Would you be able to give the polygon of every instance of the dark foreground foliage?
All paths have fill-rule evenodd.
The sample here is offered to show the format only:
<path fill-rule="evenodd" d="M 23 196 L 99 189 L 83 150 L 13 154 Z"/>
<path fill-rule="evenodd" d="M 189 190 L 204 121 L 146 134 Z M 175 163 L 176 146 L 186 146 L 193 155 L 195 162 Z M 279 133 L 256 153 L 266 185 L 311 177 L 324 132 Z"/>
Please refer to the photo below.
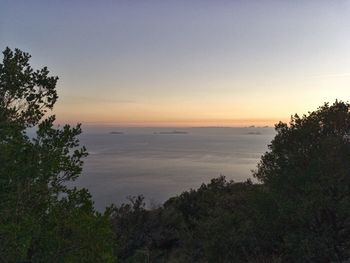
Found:
<path fill-rule="evenodd" d="M 80 148 L 77 137 L 81 132 L 80 126 L 72 127 L 67 125 L 58 129 L 54 127 L 55 116 L 45 116 L 48 110 L 52 109 L 57 99 L 56 87 L 57 77 L 49 76 L 49 71 L 45 68 L 34 71 L 29 64 L 30 55 L 17 49 L 13 51 L 8 48 L 3 52 L 4 58 L 0 66 L 0 250 L 0 262 L 113 262 L 111 239 L 112 235 L 107 214 L 101 215 L 95 211 L 90 194 L 84 189 L 69 189 L 66 185 L 80 175 L 82 164 L 81 158 L 87 155 L 85 148 Z M 28 131 L 33 128 L 37 129 L 35 135 L 29 136 Z"/>
<path fill-rule="evenodd" d="M 347 262 L 350 257 L 350 123 L 349 104 L 337 101 L 332 105 L 325 104 L 316 111 L 302 117 L 294 115 L 289 124 L 281 123 L 276 125 L 277 135 L 269 146 L 269 151 L 263 155 L 254 176 L 259 180 L 260 184 L 254 184 L 250 181 L 241 183 L 227 182 L 223 176 L 213 180 L 208 184 L 204 184 L 197 190 L 192 190 L 170 199 L 160 208 L 149 210 L 145 209 L 142 197 L 134 198 L 131 203 L 115 208 L 112 217 L 112 222 L 118 246 L 116 252 L 121 262 Z"/>
<path fill-rule="evenodd" d="M 115 262 L 129 263 L 194 262 L 205 263 L 246 262 L 257 263 L 298 262 L 350 262 L 350 104 L 336 101 L 333 105 L 326 104 L 305 116 L 293 116 L 289 124 L 281 123 L 276 125 L 276 135 L 253 174 L 259 183 L 249 181 L 236 183 L 219 177 L 195 190 L 190 190 L 170 199 L 159 208 L 145 209 L 144 199 L 140 197 L 132 198 L 129 204 L 108 208 L 103 215 L 95 211 L 90 195 L 86 189 L 67 188 L 68 184 L 80 176 L 84 157 L 88 154 L 84 147 L 80 147 L 77 137 L 81 132 L 80 126 L 73 127 L 66 125 L 60 128 L 54 126 L 55 117 L 47 115 L 57 101 L 56 84 L 58 78 L 50 76 L 46 68 L 34 71 L 29 64 L 29 55 L 19 50 L 13 51 L 7 48 L 0 69 L 0 262 Z M 35 132 L 31 137 L 27 134 L 34 128 Z"/>

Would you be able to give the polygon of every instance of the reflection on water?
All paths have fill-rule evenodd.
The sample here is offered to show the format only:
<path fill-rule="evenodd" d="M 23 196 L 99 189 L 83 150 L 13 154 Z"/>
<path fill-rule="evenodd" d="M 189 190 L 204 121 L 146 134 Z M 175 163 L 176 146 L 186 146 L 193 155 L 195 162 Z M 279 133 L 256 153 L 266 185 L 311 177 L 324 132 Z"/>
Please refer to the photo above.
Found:
<path fill-rule="evenodd" d="M 196 188 L 204 182 L 209 182 L 211 178 L 223 175 L 236 181 L 241 181 L 251 177 L 251 170 L 255 168 L 260 157 L 267 149 L 267 145 L 274 136 L 273 128 L 192 128 L 176 129 L 175 133 L 173 129 L 159 128 L 113 128 L 109 127 L 97 128 L 86 127 L 80 138 L 82 145 L 86 146 L 90 154 L 85 161 L 83 175 L 75 182 L 79 186 L 88 188 L 92 194 L 97 208 L 102 209 L 113 202 L 119 204 L 126 201 L 126 196 L 143 194 L 150 203 L 160 203 L 171 197 L 191 188 Z"/>

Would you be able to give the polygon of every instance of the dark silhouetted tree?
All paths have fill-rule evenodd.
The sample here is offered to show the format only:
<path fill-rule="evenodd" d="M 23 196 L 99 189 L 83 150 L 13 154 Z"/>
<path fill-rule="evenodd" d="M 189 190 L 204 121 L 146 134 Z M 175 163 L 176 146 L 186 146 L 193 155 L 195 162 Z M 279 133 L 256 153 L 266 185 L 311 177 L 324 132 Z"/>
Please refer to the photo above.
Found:
<path fill-rule="evenodd" d="M 58 78 L 50 75 L 48 69 L 33 70 L 29 63 L 30 55 L 19 50 L 6 48 L 3 54 L 3 61 L 0 65 L 0 219 L 0 262 L 108 262 L 112 261 L 111 233 L 107 215 L 101 215 L 94 210 L 90 194 L 84 189 L 68 188 L 67 183 L 73 181 L 80 175 L 82 168 L 82 160 L 87 154 L 85 147 L 80 147 L 77 137 L 81 132 L 80 125 L 73 127 L 66 125 L 61 128 L 56 128 L 54 124 L 55 119 L 54 115 L 48 116 L 48 110 L 52 109 L 57 99 L 56 85 Z M 34 132 L 33 136 L 27 135 L 29 131 Z"/>
<path fill-rule="evenodd" d="M 280 122 L 276 127 L 277 134 L 269 146 L 269 152 L 265 153 L 262 158 L 255 176 L 263 183 L 266 190 L 272 199 L 278 212 L 276 220 L 271 222 L 271 226 L 279 224 L 284 226 L 284 232 L 280 233 L 283 240 L 285 259 L 294 262 L 343 262 L 350 257 L 350 143 L 349 139 L 350 129 L 350 104 L 337 101 L 333 105 L 325 104 L 317 110 L 301 117 L 297 115 L 293 116 L 289 124 Z"/>
<path fill-rule="evenodd" d="M 199 189 L 187 191 L 166 201 L 162 207 L 152 210 L 143 209 L 142 199 L 133 200 L 133 205 L 123 205 L 112 212 L 112 222 L 116 236 L 117 244 L 123 243 L 116 252 L 122 262 L 140 262 L 148 259 L 152 262 L 218 262 L 222 263 L 241 262 L 276 262 L 348 262 L 350 253 L 350 104 L 336 101 L 333 105 L 325 104 L 317 110 L 301 117 L 294 115 L 289 124 L 280 123 L 275 126 L 277 134 L 269 146 L 269 151 L 263 155 L 254 176 L 261 182 L 257 185 L 250 181 L 239 183 L 228 181 L 223 177 L 215 178 L 208 184 L 203 184 Z"/>

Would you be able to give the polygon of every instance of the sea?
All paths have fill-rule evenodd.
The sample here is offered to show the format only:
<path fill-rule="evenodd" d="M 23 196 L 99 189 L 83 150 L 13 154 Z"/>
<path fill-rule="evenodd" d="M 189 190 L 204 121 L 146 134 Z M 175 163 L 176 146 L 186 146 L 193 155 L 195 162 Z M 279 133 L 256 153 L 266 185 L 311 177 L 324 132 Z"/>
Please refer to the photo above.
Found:
<path fill-rule="evenodd" d="M 169 128 L 124 128 L 108 126 L 99 127 L 95 126 L 83 127 L 83 132 L 80 138 L 81 145 L 85 145 L 90 155 L 84 161 L 82 176 L 74 182 L 74 186 L 87 188 L 92 195 L 97 210 L 103 211 L 105 207 L 113 203 L 117 205 L 127 202 L 129 197 L 143 195 L 148 207 L 155 207 L 160 205 L 169 198 L 191 189 L 196 189 L 204 183 L 209 183 L 211 179 L 223 175 L 229 180 L 233 180 L 237 182 L 244 181 L 250 178 L 254 181 L 252 170 L 256 169 L 261 156 L 268 150 L 268 146 L 275 134 L 274 128 L 265 127 L 233 128 L 223 127 Z"/>

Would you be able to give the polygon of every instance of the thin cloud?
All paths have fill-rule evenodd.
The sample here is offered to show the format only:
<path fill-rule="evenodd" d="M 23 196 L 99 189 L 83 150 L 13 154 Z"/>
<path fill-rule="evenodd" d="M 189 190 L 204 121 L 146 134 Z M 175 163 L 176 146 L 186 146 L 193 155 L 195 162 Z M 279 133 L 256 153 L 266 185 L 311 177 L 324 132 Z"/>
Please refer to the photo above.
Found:
<path fill-rule="evenodd" d="M 306 78 L 312 78 L 310 79 L 319 78 L 337 78 L 350 77 L 350 73 L 339 73 L 337 74 L 330 74 L 314 75 L 309 76 Z"/>
<path fill-rule="evenodd" d="M 115 99 L 99 97 L 80 96 L 63 96 L 65 101 L 74 101 L 75 103 L 88 102 L 93 102 L 108 103 L 127 104 L 137 103 L 135 102 L 137 101 L 126 99 Z"/>

